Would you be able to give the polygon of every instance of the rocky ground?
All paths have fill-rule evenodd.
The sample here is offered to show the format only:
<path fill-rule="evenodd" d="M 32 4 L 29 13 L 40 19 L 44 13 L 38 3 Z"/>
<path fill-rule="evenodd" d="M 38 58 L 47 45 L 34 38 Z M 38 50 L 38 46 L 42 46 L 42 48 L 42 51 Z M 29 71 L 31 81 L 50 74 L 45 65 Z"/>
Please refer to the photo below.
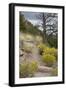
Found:
<path fill-rule="evenodd" d="M 21 52 L 23 53 L 23 56 L 20 56 L 19 64 L 20 63 L 22 63 L 25 59 L 30 61 L 34 60 L 38 62 L 38 68 L 39 66 L 38 72 L 36 72 L 34 76 L 37 77 L 46 77 L 44 76 L 48 77 L 46 76 L 51 76 L 51 72 L 52 68 L 50 68 L 43 65 L 45 64 L 41 62 L 41 56 L 40 56 L 38 48 L 34 45 L 32 49 L 32 53 Z"/>

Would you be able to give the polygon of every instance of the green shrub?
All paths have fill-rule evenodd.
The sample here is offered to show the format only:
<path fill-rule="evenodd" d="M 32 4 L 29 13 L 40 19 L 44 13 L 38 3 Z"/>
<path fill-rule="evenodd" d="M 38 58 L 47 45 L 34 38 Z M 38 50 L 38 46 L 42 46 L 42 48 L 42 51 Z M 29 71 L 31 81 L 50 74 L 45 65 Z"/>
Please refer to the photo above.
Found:
<path fill-rule="evenodd" d="M 30 77 L 34 76 L 34 75 L 38 68 L 38 65 L 36 61 L 31 61 L 33 62 L 25 62 L 22 64 L 20 64 L 20 76 L 21 78 Z"/>
<path fill-rule="evenodd" d="M 45 54 L 43 55 L 42 56 L 42 60 L 46 65 L 50 67 L 53 66 L 56 60 L 55 56 L 49 54 Z"/>
<path fill-rule="evenodd" d="M 58 68 L 53 68 L 52 72 L 51 73 L 52 76 L 58 76 Z"/>
<path fill-rule="evenodd" d="M 22 78 L 27 77 L 29 73 L 28 72 L 28 63 L 24 62 L 23 64 L 20 64 L 20 69 L 19 67 L 20 71 L 20 78 Z"/>

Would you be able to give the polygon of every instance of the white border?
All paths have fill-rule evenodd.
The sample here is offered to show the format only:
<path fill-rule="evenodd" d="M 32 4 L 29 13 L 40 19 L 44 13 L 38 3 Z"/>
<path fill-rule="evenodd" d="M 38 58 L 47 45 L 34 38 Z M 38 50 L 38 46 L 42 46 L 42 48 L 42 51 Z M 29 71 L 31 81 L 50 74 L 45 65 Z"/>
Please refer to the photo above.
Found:
<path fill-rule="evenodd" d="M 16 6 L 15 9 L 15 84 L 21 84 L 32 83 L 47 82 L 55 82 L 62 81 L 62 9 L 58 9 L 48 8 L 41 8 L 29 7 L 25 7 L 21 6 L 20 8 L 20 6 Z M 20 11 L 24 11 L 37 12 L 43 12 L 54 13 L 58 13 L 58 53 L 59 51 L 58 56 L 58 76 L 56 77 L 44 77 L 30 78 L 19 78 L 19 13 Z"/>

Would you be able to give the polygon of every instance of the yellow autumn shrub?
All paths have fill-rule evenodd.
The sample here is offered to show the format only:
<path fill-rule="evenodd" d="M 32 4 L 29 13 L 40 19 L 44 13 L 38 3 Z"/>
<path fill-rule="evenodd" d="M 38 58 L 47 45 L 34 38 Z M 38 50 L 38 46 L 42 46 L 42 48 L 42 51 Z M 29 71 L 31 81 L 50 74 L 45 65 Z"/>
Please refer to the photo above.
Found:
<path fill-rule="evenodd" d="M 40 55 L 41 53 L 41 56 L 44 51 L 46 47 L 47 49 L 47 46 L 41 43 L 41 45 L 40 43 L 37 47 L 39 48 Z"/>
<path fill-rule="evenodd" d="M 57 60 L 58 52 L 57 54 L 57 49 L 53 48 L 51 48 L 47 47 L 47 49 L 46 47 L 43 53 L 44 54 L 49 54 L 56 57 L 56 61 Z"/>
<path fill-rule="evenodd" d="M 43 56 L 42 54 L 42 60 L 46 65 L 50 67 L 53 66 L 56 61 L 56 57 L 52 55 L 48 54 L 44 54 Z"/>
<path fill-rule="evenodd" d="M 32 76 L 30 77 L 34 76 L 34 74 L 38 69 L 38 65 L 36 61 L 32 61 L 29 65 L 29 76 Z"/>
<path fill-rule="evenodd" d="M 20 65 L 20 76 L 21 78 L 30 77 L 34 76 L 34 75 L 38 68 L 38 65 L 36 61 L 31 61 L 33 62 L 25 62 L 21 64 Z"/>

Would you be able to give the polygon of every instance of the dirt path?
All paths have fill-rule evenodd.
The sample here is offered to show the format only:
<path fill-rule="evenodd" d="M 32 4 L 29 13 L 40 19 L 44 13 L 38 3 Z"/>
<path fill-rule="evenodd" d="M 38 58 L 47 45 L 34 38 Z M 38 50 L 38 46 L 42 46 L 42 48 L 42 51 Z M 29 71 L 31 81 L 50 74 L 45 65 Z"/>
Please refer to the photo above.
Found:
<path fill-rule="evenodd" d="M 51 76 L 51 73 L 45 72 L 37 72 L 37 74 L 36 72 L 34 76 L 37 77 L 47 77 Z"/>

